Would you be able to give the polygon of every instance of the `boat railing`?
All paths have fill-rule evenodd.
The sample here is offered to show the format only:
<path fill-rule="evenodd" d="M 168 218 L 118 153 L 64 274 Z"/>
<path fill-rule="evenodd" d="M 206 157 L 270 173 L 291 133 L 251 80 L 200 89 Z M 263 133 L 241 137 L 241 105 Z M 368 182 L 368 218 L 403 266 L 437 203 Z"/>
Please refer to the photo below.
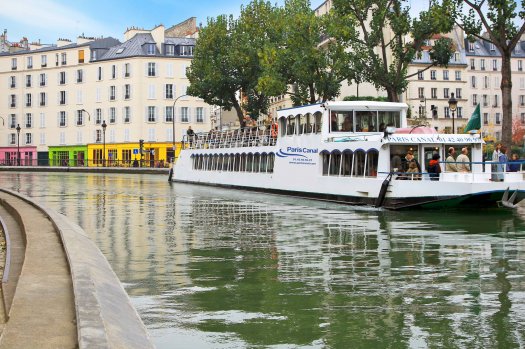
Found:
<path fill-rule="evenodd" d="M 262 129 L 250 127 L 240 129 L 221 131 L 217 131 L 213 130 L 209 132 L 196 133 L 193 135 L 187 135 L 183 136 L 182 149 L 209 149 L 228 148 L 249 147 L 272 146 L 276 145 L 277 135 L 272 133 L 270 129 Z"/>

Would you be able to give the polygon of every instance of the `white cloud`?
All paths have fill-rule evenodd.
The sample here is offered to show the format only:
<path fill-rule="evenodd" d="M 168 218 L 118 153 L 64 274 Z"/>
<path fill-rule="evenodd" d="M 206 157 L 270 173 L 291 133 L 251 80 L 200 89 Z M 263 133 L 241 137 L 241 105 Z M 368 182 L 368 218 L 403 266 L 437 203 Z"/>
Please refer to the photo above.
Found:
<path fill-rule="evenodd" d="M 23 35 L 29 36 L 36 35 L 31 33 L 38 33 L 37 35 L 47 37 L 62 37 L 75 36 L 84 32 L 87 35 L 106 35 L 111 32 L 105 25 L 72 8 L 59 3 L 55 0 L 10 0 L 8 1 L 3 1 L 0 17 L 17 26 L 22 26 L 27 33 Z M 69 38 L 74 40 L 74 37 Z"/>

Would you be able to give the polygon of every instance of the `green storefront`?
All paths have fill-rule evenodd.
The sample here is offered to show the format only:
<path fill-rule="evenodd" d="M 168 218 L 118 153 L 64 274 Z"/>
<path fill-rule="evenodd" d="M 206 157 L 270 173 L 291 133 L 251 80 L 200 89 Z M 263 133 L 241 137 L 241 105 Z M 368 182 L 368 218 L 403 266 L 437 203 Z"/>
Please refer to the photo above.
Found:
<path fill-rule="evenodd" d="M 80 167 L 88 165 L 88 156 L 87 145 L 82 145 L 78 146 L 49 146 L 49 165 L 52 166 L 80 166 Z"/>

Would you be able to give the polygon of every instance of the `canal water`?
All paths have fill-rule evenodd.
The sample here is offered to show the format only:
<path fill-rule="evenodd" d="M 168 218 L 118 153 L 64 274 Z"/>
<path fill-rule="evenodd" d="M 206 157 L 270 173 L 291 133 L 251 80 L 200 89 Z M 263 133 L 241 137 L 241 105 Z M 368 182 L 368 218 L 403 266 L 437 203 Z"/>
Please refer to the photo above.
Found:
<path fill-rule="evenodd" d="M 293 198 L 180 184 L 169 184 L 164 176 L 146 175 L 88 174 L 0 173 L 0 185 L 21 192 L 64 214 L 81 226 L 104 253 L 126 289 L 158 348 L 524 348 L 525 341 L 525 212 L 475 211 L 453 212 L 389 212 Z"/>

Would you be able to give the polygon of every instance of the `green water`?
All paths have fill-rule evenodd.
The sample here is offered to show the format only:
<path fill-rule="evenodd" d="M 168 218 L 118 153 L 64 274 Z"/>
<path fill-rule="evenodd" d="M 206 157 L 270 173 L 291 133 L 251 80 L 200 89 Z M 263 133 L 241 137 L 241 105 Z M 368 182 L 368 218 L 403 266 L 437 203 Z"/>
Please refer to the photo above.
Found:
<path fill-rule="evenodd" d="M 132 299 L 158 348 L 524 348 L 525 342 L 525 211 L 475 211 L 453 212 L 442 211 L 388 212 L 285 197 L 178 184 L 169 185 L 163 176 L 72 174 L 0 173 L 0 185 L 19 191 L 64 214 L 83 227 L 104 253 Z"/>

